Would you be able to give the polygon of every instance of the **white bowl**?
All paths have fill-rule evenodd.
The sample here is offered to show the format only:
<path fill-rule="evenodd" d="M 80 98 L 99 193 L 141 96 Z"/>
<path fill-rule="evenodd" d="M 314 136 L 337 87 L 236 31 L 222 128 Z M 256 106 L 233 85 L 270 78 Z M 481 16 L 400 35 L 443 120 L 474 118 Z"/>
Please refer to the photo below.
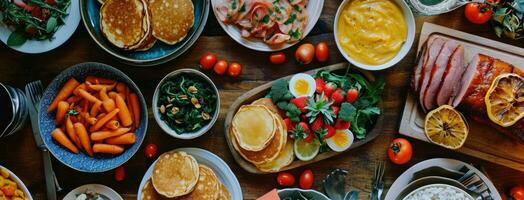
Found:
<path fill-rule="evenodd" d="M 212 80 L 208 76 L 201 72 L 197 70 L 187 68 L 183 69 L 176 70 L 166 75 L 158 84 L 156 88 L 153 96 L 152 105 L 152 109 L 155 120 L 162 130 L 173 137 L 181 139 L 193 139 L 201 136 L 210 130 L 216 122 L 218 118 L 220 110 L 220 96 L 218 90 Z M 178 74 L 192 74 L 200 77 L 210 85 L 211 89 L 215 92 L 217 99 L 215 112 L 210 122 L 205 126 L 198 130 L 194 132 L 178 133 L 169 126 L 165 121 L 161 119 L 161 115 L 159 111 L 158 103 L 158 99 L 160 94 L 159 90 L 161 85 L 166 81 L 172 77 L 180 75 Z"/>
<path fill-rule="evenodd" d="M 362 69 L 374 71 L 386 69 L 392 67 L 405 57 L 410 50 L 414 41 L 415 35 L 415 30 L 416 26 L 414 16 L 410 8 L 407 3 L 403 0 L 392 0 L 399 6 L 403 13 L 406 24 L 408 29 L 407 36 L 406 40 L 402 47 L 395 57 L 383 64 L 379 65 L 371 65 L 362 63 L 355 60 L 350 57 L 342 48 L 340 44 L 339 40 L 337 36 L 338 28 L 338 23 L 340 15 L 342 11 L 346 4 L 353 0 L 344 0 L 340 5 L 335 16 L 334 25 L 334 35 L 336 44 L 338 49 L 345 58 L 352 64 Z"/>
<path fill-rule="evenodd" d="M 220 20 L 217 14 L 215 7 L 217 3 L 221 2 L 221 0 L 211 0 L 211 4 L 213 12 L 216 16 L 217 20 L 226 33 L 233 39 L 240 44 L 246 47 L 257 51 L 268 52 L 273 52 L 283 50 L 292 46 L 300 42 L 300 40 L 290 43 L 285 43 L 281 45 L 269 45 L 260 39 L 256 38 L 245 38 L 241 36 L 241 31 L 237 25 L 226 24 Z M 309 1 L 306 7 L 309 16 L 307 25 L 304 32 L 302 39 L 306 37 L 313 28 L 318 20 L 321 14 L 324 4 L 324 0 L 309 0 Z"/>
<path fill-rule="evenodd" d="M 77 195 L 83 193 L 87 191 L 91 191 L 105 196 L 112 200 L 123 200 L 123 199 L 117 192 L 110 188 L 104 185 L 98 184 L 88 184 L 79 187 L 69 192 L 63 199 L 64 200 L 76 200 Z"/>
<path fill-rule="evenodd" d="M 7 170 L 9 172 L 10 178 L 16 182 L 18 186 L 18 188 L 22 190 L 28 199 L 29 200 L 33 200 L 31 194 L 26 186 L 13 172 L 6 168 L 0 165 L 0 168 Z"/>
<path fill-rule="evenodd" d="M 198 148 L 179 148 L 174 151 L 183 151 L 192 156 L 196 159 L 199 164 L 203 164 L 207 166 L 213 170 L 220 181 L 220 182 L 224 184 L 229 191 L 233 200 L 242 199 L 243 192 L 236 176 L 225 162 L 220 158 L 216 155 L 206 150 Z M 155 161 L 148 169 L 142 179 L 139 186 L 137 194 L 137 200 L 141 200 L 142 193 L 142 189 L 150 178 L 154 168 L 154 164 L 158 161 Z"/>
<path fill-rule="evenodd" d="M 325 195 L 322 193 L 315 190 L 310 189 L 306 190 L 298 188 L 284 188 L 286 189 L 282 189 L 278 190 L 278 195 L 282 198 L 291 195 L 295 192 L 299 192 L 303 194 L 308 198 L 314 199 L 317 200 L 329 200 L 329 198 Z"/>

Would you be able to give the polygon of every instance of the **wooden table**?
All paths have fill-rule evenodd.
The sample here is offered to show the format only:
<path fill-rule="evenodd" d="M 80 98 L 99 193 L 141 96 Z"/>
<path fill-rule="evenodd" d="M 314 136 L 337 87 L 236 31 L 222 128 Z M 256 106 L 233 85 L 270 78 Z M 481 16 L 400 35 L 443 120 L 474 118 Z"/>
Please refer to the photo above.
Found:
<path fill-rule="evenodd" d="M 197 139 L 188 141 L 175 139 L 163 133 L 152 117 L 149 110 L 149 129 L 143 146 L 148 143 L 157 143 L 160 153 L 181 147 L 200 147 L 215 153 L 227 162 L 240 181 L 245 199 L 254 199 L 277 186 L 275 179 L 276 175 L 256 175 L 247 173 L 237 165 L 227 147 L 223 130 L 225 113 L 232 102 L 244 92 L 269 81 L 288 75 L 326 65 L 345 61 L 336 48 L 333 36 L 333 19 L 341 0 L 327 0 L 321 18 L 305 41 L 315 43 L 326 40 L 330 47 L 330 60 L 326 63 L 313 63 L 305 66 L 299 65 L 292 58 L 294 48 L 285 51 L 289 58 L 285 64 L 277 66 L 269 65 L 268 54 L 250 50 L 238 44 L 227 36 L 219 26 L 213 14 L 210 15 L 203 34 L 192 48 L 178 58 L 160 66 L 145 68 L 126 66 L 112 57 L 96 45 L 81 24 L 71 39 L 57 50 L 37 55 L 27 55 L 16 52 L 5 46 L 0 47 L 0 82 L 21 88 L 28 82 L 41 79 L 46 85 L 59 73 L 68 67 L 78 63 L 90 61 L 106 63 L 122 70 L 136 82 L 145 96 L 147 102 L 150 106 L 154 87 L 164 75 L 176 69 L 185 68 L 196 68 L 200 56 L 206 52 L 214 52 L 220 57 L 243 64 L 243 72 L 240 78 L 236 79 L 220 76 L 207 72 L 219 88 L 221 97 L 221 115 L 214 128 L 208 133 Z M 380 72 L 387 78 L 387 85 L 383 95 L 386 121 L 383 132 L 378 138 L 362 147 L 327 160 L 292 171 L 296 174 L 307 168 L 313 170 L 316 179 L 315 188 L 321 190 L 321 181 L 333 168 L 342 168 L 349 171 L 348 188 L 359 190 L 361 199 L 366 199 L 369 193 L 374 164 L 380 160 L 387 160 L 386 151 L 388 143 L 394 138 L 399 137 L 397 132 L 401 113 L 408 87 L 408 83 L 415 58 L 415 47 L 395 68 Z M 0 140 L 0 164 L 15 172 L 29 188 L 35 199 L 45 199 L 45 184 L 41 154 L 35 145 L 29 124 L 13 136 Z M 113 177 L 113 172 L 90 174 L 78 172 L 53 159 L 54 168 L 63 190 L 60 196 L 81 185 L 91 183 L 100 183 L 113 188 L 127 199 L 135 199 L 140 179 L 153 160 L 145 159 L 143 147 L 133 158 L 125 164 L 127 176 L 123 182 L 116 182 Z M 387 188 L 404 171 L 412 165 L 426 159 L 440 157 L 454 158 L 482 166 L 500 190 L 506 190 L 513 185 L 524 183 L 524 174 L 514 170 L 467 156 L 432 145 L 410 139 L 415 150 L 413 160 L 406 166 L 397 166 L 388 162 L 385 179 Z M 497 38 L 489 25 L 473 25 L 464 18 L 462 8 L 450 13 L 434 17 L 416 17 L 417 42 L 423 22 L 430 22 L 489 38 L 524 47 L 524 40 L 516 41 Z"/>

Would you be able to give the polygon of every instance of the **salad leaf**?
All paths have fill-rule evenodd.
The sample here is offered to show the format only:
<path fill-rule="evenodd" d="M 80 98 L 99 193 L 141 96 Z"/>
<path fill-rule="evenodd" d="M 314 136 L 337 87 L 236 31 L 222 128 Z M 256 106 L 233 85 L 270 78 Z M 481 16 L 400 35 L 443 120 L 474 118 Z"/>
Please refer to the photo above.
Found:
<path fill-rule="evenodd" d="M 12 32 L 8 38 L 7 43 L 8 46 L 19 46 L 23 44 L 27 41 L 27 39 L 24 34 L 23 31 L 19 30 L 15 30 L 17 31 Z"/>
<path fill-rule="evenodd" d="M 357 113 L 357 110 L 352 104 L 345 102 L 341 104 L 338 118 L 342 120 L 350 122 L 354 121 L 354 119 Z"/>
<path fill-rule="evenodd" d="M 271 98 L 273 101 L 274 102 L 278 102 L 282 100 L 284 100 L 284 98 L 289 91 L 288 85 L 288 81 L 286 80 L 280 79 L 276 81 L 275 82 L 271 88 Z"/>
<path fill-rule="evenodd" d="M 47 22 L 46 28 L 46 32 L 50 33 L 55 30 L 55 29 L 57 25 L 57 18 L 53 17 L 50 17 Z"/>

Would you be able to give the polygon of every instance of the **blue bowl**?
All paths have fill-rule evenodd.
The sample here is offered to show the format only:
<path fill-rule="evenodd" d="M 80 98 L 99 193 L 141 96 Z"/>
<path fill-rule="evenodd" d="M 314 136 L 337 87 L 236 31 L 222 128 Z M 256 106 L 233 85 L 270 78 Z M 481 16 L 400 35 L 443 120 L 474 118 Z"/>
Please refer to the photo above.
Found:
<path fill-rule="evenodd" d="M 92 173 L 109 171 L 121 165 L 127 161 L 137 152 L 145 137 L 148 123 L 147 113 L 147 107 L 143 96 L 136 84 L 126 75 L 117 69 L 105 64 L 89 62 L 91 63 L 83 63 L 75 65 L 65 70 L 56 77 L 47 88 L 44 93 L 39 106 L 39 127 L 41 136 L 45 144 L 54 157 L 67 166 L 79 171 Z M 91 157 L 84 153 L 75 154 L 64 148 L 52 139 L 51 132 L 56 128 L 55 121 L 55 117 L 56 111 L 49 113 L 46 111 L 58 92 L 66 81 L 73 77 L 82 83 L 87 75 L 92 75 L 115 80 L 125 83 L 130 89 L 138 95 L 141 107 L 140 127 L 134 131 L 138 139 L 135 144 L 126 146 L 126 150 L 122 154 L 113 156 L 107 155 L 97 155 Z"/>
<path fill-rule="evenodd" d="M 195 19 L 193 27 L 189 31 L 185 39 L 174 45 L 168 45 L 158 40 L 153 47 L 146 51 L 125 51 L 112 45 L 103 35 L 100 28 L 100 10 L 101 4 L 96 0 L 81 0 L 80 5 L 82 20 L 86 28 L 91 36 L 98 45 L 107 52 L 128 64 L 139 66 L 150 66 L 164 63 L 179 56 L 192 46 L 196 41 L 202 32 L 207 20 L 209 12 L 209 0 L 192 0 L 194 7 L 194 11 Z"/>

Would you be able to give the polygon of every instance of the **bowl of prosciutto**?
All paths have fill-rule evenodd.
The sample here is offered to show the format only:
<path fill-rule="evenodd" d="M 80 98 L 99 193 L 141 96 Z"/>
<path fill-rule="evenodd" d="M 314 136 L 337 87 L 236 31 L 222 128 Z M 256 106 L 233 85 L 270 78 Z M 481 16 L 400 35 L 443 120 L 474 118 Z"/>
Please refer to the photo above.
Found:
<path fill-rule="evenodd" d="M 270 52 L 282 50 L 292 46 L 300 41 L 311 31 L 321 15 L 324 0 L 281 0 L 277 1 L 269 0 L 211 0 L 213 11 L 220 25 L 229 36 L 240 44 L 248 48 L 259 51 Z"/>

